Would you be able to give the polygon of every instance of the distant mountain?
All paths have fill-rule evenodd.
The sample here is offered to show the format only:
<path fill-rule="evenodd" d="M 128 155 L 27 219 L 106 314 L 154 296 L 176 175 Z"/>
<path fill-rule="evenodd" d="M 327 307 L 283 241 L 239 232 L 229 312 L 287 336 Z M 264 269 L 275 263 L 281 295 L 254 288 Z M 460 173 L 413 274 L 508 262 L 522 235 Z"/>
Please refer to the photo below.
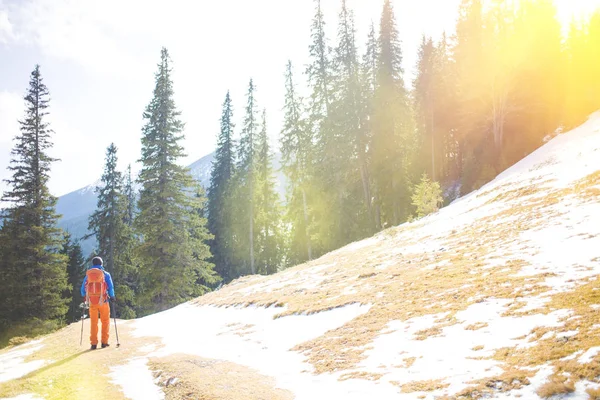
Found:
<path fill-rule="evenodd" d="M 63 196 L 59 197 L 56 208 L 58 213 L 63 216 L 59 221 L 59 227 L 71 233 L 74 238 L 81 238 L 89 233 L 87 229 L 89 216 L 96 210 L 97 200 L 95 189 L 100 183 L 99 180 L 92 184 Z M 211 170 L 215 155 L 215 153 L 211 153 L 189 165 L 192 176 L 206 189 L 209 187 Z M 284 198 L 285 189 L 285 179 L 282 173 L 277 172 L 277 189 L 282 199 Z M 94 249 L 95 243 L 95 239 L 91 238 L 81 242 L 83 252 L 86 256 Z M 276 154 L 273 161 L 275 171 L 279 171 L 280 167 L 280 155 Z"/>

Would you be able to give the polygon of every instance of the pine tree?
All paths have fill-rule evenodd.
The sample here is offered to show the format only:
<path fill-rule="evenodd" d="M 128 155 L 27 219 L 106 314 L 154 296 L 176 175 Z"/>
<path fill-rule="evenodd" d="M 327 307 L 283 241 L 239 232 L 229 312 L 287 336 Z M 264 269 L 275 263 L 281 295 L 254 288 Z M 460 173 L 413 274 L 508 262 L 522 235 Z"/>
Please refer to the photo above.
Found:
<path fill-rule="evenodd" d="M 47 154 L 52 146 L 51 137 L 53 132 L 46 121 L 49 104 L 49 93 L 40 74 L 40 67 L 36 66 L 31 75 L 28 89 L 24 99 L 27 107 L 24 119 L 20 123 L 21 134 L 16 137 L 9 169 L 13 173 L 12 178 L 6 181 L 10 187 L 4 194 L 2 200 L 10 205 L 3 215 L 2 240 L 4 250 L 2 268 L 4 289 L 0 312 L 0 320 L 3 324 L 4 331 L 9 325 L 12 333 L 33 334 L 49 329 L 55 328 L 61 324 L 67 312 L 69 299 L 63 297 L 68 287 L 66 267 L 66 257 L 60 253 L 62 246 L 62 232 L 56 225 L 59 217 L 55 211 L 56 198 L 50 194 L 47 186 L 52 162 L 56 161 Z"/>
<path fill-rule="evenodd" d="M 311 236 L 312 217 L 310 207 L 314 158 L 313 149 L 313 136 L 304 116 L 302 100 L 297 93 L 293 73 L 291 61 L 288 61 L 285 76 L 285 85 L 286 91 L 284 107 L 284 121 L 282 131 L 280 135 L 282 163 L 283 170 L 289 181 L 287 196 L 286 219 L 290 226 L 289 241 L 289 252 L 288 256 L 291 266 L 313 258 L 313 252 Z"/>
<path fill-rule="evenodd" d="M 236 276 L 233 253 L 233 234 L 232 230 L 233 220 L 233 211 L 232 196 L 233 192 L 232 181 L 235 171 L 235 143 L 233 137 L 234 133 L 233 110 L 231 98 L 228 91 L 224 102 L 221 120 L 221 129 L 219 134 L 215 160 L 212 165 L 210 185 L 208 193 L 208 227 L 214 238 L 211 242 L 211 251 L 217 273 L 227 282 L 231 280 Z"/>
<path fill-rule="evenodd" d="M 128 223 L 130 219 L 130 202 L 123 189 L 123 176 L 117 169 L 117 148 L 113 143 L 107 148 L 105 166 L 100 185 L 95 189 L 98 196 L 97 209 L 89 218 L 89 230 L 96 238 L 98 245 L 95 252 L 103 258 L 105 269 L 111 273 L 116 288 L 115 292 L 120 301 L 119 316 L 125 318 L 131 318 L 135 316 L 133 312 L 135 302 L 134 293 L 135 282 L 134 281 L 135 269 L 133 257 L 134 236 L 133 231 Z"/>
<path fill-rule="evenodd" d="M 447 36 L 445 32 L 434 49 L 433 62 L 433 74 L 432 78 L 433 98 L 433 133 L 434 137 L 433 152 L 435 158 L 432 164 L 436 171 L 436 177 L 439 181 L 448 185 L 457 180 L 459 164 L 458 159 L 458 144 L 455 136 L 456 126 L 455 113 L 451 105 L 455 102 L 454 97 L 456 92 L 455 83 L 455 67 L 451 57 Z"/>
<path fill-rule="evenodd" d="M 435 122 L 435 111 L 434 104 L 437 102 L 434 84 L 435 78 L 435 46 L 431 37 L 423 36 L 418 55 L 417 74 L 414 84 L 414 92 L 413 96 L 415 105 L 417 124 L 420 133 L 420 137 L 422 165 L 418 166 L 429 176 L 435 181 L 437 179 L 436 160 L 436 140 L 434 132 Z"/>
<path fill-rule="evenodd" d="M 256 215 L 255 211 L 256 205 L 256 200 L 255 196 L 257 173 L 256 169 L 257 165 L 256 155 L 258 146 L 257 139 L 259 125 L 254 83 L 250 79 L 247 95 L 247 103 L 238 151 L 235 181 L 236 193 L 235 192 L 236 216 L 236 235 L 235 254 L 241 261 L 239 275 L 256 274 L 255 255 L 256 245 L 255 241 L 256 237 L 255 222 Z"/>
<path fill-rule="evenodd" d="M 377 39 L 374 22 L 372 23 L 369 31 L 365 54 L 363 55 L 363 59 L 361 67 L 365 91 L 365 97 L 371 101 L 374 95 L 377 84 L 377 79 L 378 49 Z"/>
<path fill-rule="evenodd" d="M 313 194 L 310 199 L 314 223 L 311 232 L 311 244 L 313 255 L 317 256 L 333 248 L 334 218 L 337 214 L 332 213 L 331 197 L 337 194 L 327 186 L 328 173 L 332 170 L 324 163 L 329 156 L 324 152 L 332 148 L 323 144 L 330 142 L 331 128 L 328 118 L 331 110 L 332 96 L 332 78 L 331 51 L 325 35 L 325 23 L 320 0 L 316 0 L 316 12 L 311 25 L 311 37 L 312 41 L 309 47 L 310 62 L 306 70 L 308 84 L 311 91 L 308 107 L 308 127 L 315 143 L 314 150 L 314 166 L 312 175 L 311 184 Z"/>
<path fill-rule="evenodd" d="M 372 169 L 373 163 L 372 156 L 373 122 L 375 99 L 375 91 L 377 84 L 378 46 L 374 23 L 372 23 L 370 28 L 366 45 L 366 50 L 360 67 L 361 79 L 360 118 L 362 127 L 363 143 L 367 143 L 368 145 L 363 154 L 364 158 L 361 163 L 361 175 L 363 182 L 363 188 L 365 195 L 365 199 L 369 208 L 369 213 L 372 219 L 371 226 L 374 231 L 381 230 L 381 224 L 380 209 L 379 205 L 373 202 L 373 186 Z"/>
<path fill-rule="evenodd" d="M 275 179 L 272 166 L 272 155 L 268 141 L 266 115 L 266 110 L 263 110 L 261 128 L 257 136 L 256 169 L 256 194 L 252 197 L 256 199 L 255 216 L 256 225 L 255 229 L 256 235 L 256 271 L 264 275 L 276 273 L 281 265 L 283 254 L 283 243 L 281 229 L 281 208 L 279 196 L 275 189 Z"/>
<path fill-rule="evenodd" d="M 477 178 L 476 173 L 482 169 L 477 160 L 486 157 L 479 157 L 474 154 L 479 149 L 485 149 L 480 144 L 489 141 L 485 127 L 485 107 L 481 99 L 481 89 L 485 84 L 484 68 L 480 68 L 484 63 L 483 16 L 483 6 L 481 0 L 461 0 L 452 55 L 455 62 L 456 73 L 455 78 L 455 100 L 452 105 L 455 110 L 456 128 L 456 139 L 458 143 L 457 159 L 459 164 L 458 173 L 461 178 L 461 190 L 463 194 L 469 192 Z"/>
<path fill-rule="evenodd" d="M 136 195 L 133 183 L 131 167 L 129 163 L 125 177 L 124 192 L 127 204 L 126 209 L 126 219 L 125 221 L 128 226 L 132 226 L 134 219 L 136 203 Z"/>
<path fill-rule="evenodd" d="M 74 322 L 81 319 L 82 309 L 78 306 L 83 302 L 80 293 L 80 288 L 82 284 L 86 269 L 84 256 L 80 245 L 79 240 L 74 240 L 69 233 L 65 233 L 63 248 L 61 252 L 68 260 L 67 266 L 68 288 L 64 297 L 70 299 L 69 308 L 66 317 L 66 322 Z"/>
<path fill-rule="evenodd" d="M 331 73 L 330 50 L 325 35 L 325 25 L 324 16 L 321 9 L 321 0 L 316 0 L 316 14 L 313 20 L 311 28 L 311 36 L 312 42 L 309 47 L 309 51 L 311 62 L 308 66 L 306 72 L 309 85 L 312 89 L 312 93 L 310 99 L 310 122 L 313 129 L 318 135 L 322 128 L 321 124 L 328 114 L 331 101 Z"/>
<path fill-rule="evenodd" d="M 385 225 L 397 225 L 406 219 L 410 205 L 409 189 L 411 178 L 411 163 L 415 147 L 414 124 L 403 79 L 402 58 L 399 35 L 397 29 L 393 9 L 390 0 L 386 0 L 382 13 L 378 45 L 377 82 L 374 107 L 372 148 L 373 154 L 373 178 L 375 189 L 375 202 L 380 211 L 376 212 L 380 216 Z"/>
<path fill-rule="evenodd" d="M 346 1 L 342 0 L 338 29 L 338 43 L 333 53 L 334 77 L 333 93 L 334 100 L 332 104 L 331 119 L 334 148 L 328 153 L 337 155 L 326 163 L 330 165 L 337 165 L 333 169 L 339 171 L 335 178 L 340 184 L 339 190 L 340 203 L 338 208 L 339 220 L 336 224 L 341 230 L 339 245 L 359 239 L 372 233 L 374 229 L 373 225 L 370 188 L 370 179 L 367 162 L 367 150 L 370 144 L 370 137 L 367 128 L 367 116 L 364 112 L 363 88 L 361 78 L 361 66 L 359 62 L 355 40 L 354 13 L 348 9 Z"/>
<path fill-rule="evenodd" d="M 88 229 L 96 238 L 98 245 L 95 252 L 104 259 L 104 266 L 107 271 L 114 275 L 115 273 L 115 260 L 119 251 L 118 247 L 122 238 L 122 233 L 125 228 L 125 222 L 127 218 L 127 204 L 126 199 L 123 194 L 122 179 L 122 175 L 117 169 L 117 148 L 112 142 L 106 151 L 106 160 L 100 186 L 97 186 L 95 190 L 98 198 L 96 211 L 90 216 L 89 221 Z"/>
<path fill-rule="evenodd" d="M 145 124 L 142 130 L 142 169 L 138 179 L 141 185 L 138 207 L 139 211 L 133 224 L 143 239 L 136 252 L 139 259 L 141 284 L 138 304 L 141 314 L 164 310 L 203 293 L 207 290 L 206 285 L 215 283 L 218 278 L 213 270 L 213 265 L 205 262 L 211 255 L 206 241 L 211 238 L 205 227 L 206 222 L 197 212 L 203 208 L 202 197 L 190 195 L 202 192 L 187 170 L 176 163 L 184 156 L 183 149 L 179 143 L 183 138 L 183 124 L 175 105 L 169 54 L 163 47 L 155 79 L 154 95 L 144 114 Z"/>

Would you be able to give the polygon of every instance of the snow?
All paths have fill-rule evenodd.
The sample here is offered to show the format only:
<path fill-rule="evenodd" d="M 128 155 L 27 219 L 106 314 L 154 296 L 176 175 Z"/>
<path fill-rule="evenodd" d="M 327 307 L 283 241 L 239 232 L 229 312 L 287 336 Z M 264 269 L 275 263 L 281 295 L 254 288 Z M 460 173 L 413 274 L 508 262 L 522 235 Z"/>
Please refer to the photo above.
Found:
<path fill-rule="evenodd" d="M 37 360 L 28 362 L 24 362 L 24 359 L 28 356 L 34 353 L 43 347 L 39 340 L 17 347 L 0 356 L 0 382 L 4 382 L 22 377 L 33 371 L 37 370 L 47 362 L 43 360 Z"/>
<path fill-rule="evenodd" d="M 595 357 L 600 353 L 600 347 L 595 347 L 588 349 L 578 360 L 578 362 L 584 364 L 592 362 Z"/>
<path fill-rule="evenodd" d="M 148 358 L 134 358 L 127 364 L 111 368 L 110 376 L 113 382 L 121 387 L 125 396 L 129 399 L 136 400 L 160 400 L 164 399 L 164 394 L 159 387 L 155 384 L 153 375 L 147 365 Z"/>
<path fill-rule="evenodd" d="M 237 307 L 223 308 L 185 304 L 168 311 L 138 320 L 134 325 L 134 335 L 161 337 L 164 347 L 148 355 L 148 357 L 162 357 L 173 354 L 184 353 L 207 358 L 225 360 L 254 369 L 263 375 L 275 377 L 278 387 L 292 391 L 298 399 L 324 398 L 324 393 L 329 393 L 330 398 L 361 399 L 373 389 L 371 383 L 360 381 L 338 381 L 336 375 L 324 375 L 314 376 L 311 372 L 314 368 L 305 362 L 303 355 L 290 350 L 295 346 L 320 336 L 330 330 L 335 329 L 368 311 L 370 306 L 352 305 L 310 315 L 292 315 L 274 319 L 274 316 L 286 310 L 278 307 L 262 308 L 255 307 L 241 308 Z M 123 385 L 135 386 L 135 379 L 128 379 L 126 370 L 121 372 Z M 397 389 L 385 388 L 386 395 L 395 393 Z M 252 326 L 250 330 L 239 330 L 246 326 Z M 182 329 L 181 321 L 185 321 L 186 329 Z"/>
<path fill-rule="evenodd" d="M 43 398 L 41 397 L 37 397 L 36 395 L 32 394 L 23 394 L 18 396 L 10 398 L 0 398 L 0 400 L 43 400 Z"/>
<path fill-rule="evenodd" d="M 526 335 L 537 326 L 554 327 L 561 326 L 560 320 L 569 314 L 565 311 L 560 310 L 547 315 L 530 315 L 517 318 L 500 316 L 505 312 L 510 300 L 494 299 L 473 305 L 455 316 L 461 323 L 442 328 L 442 334 L 421 340 L 415 339 L 415 333 L 435 326 L 435 321 L 443 318 L 443 314 L 415 318 L 404 322 L 396 321 L 389 323 L 387 328 L 393 332 L 378 337 L 372 345 L 373 349 L 367 352 L 367 359 L 361 363 L 361 369 L 366 371 L 380 369 L 389 373 L 381 381 L 396 381 L 402 384 L 414 381 L 441 380 L 451 385 L 446 390 L 450 393 L 455 393 L 467 387 L 466 382 L 496 375 L 502 371 L 497 361 L 477 358 L 493 355 L 493 350 L 505 347 L 528 346 L 527 339 L 514 339 Z M 407 368 L 399 369 L 393 367 L 402 364 L 412 357 L 416 358 L 415 362 Z M 476 323 L 488 323 L 486 327 L 476 330 L 465 330 L 466 327 Z M 478 346 L 483 346 L 482 350 L 476 351 L 472 349 Z"/>

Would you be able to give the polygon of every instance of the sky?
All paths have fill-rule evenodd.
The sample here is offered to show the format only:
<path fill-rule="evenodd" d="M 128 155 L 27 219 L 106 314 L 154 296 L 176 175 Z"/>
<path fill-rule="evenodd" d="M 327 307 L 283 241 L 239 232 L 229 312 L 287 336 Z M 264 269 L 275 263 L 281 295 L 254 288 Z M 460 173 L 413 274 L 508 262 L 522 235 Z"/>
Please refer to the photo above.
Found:
<path fill-rule="evenodd" d="M 285 64 L 291 59 L 299 82 L 307 64 L 311 22 L 316 4 L 309 0 L 230 0 L 208 1 L 162 0 L 0 0 L 0 180 L 10 177 L 7 168 L 14 137 L 18 134 L 18 119 L 24 116 L 23 98 L 33 66 L 40 63 L 42 75 L 51 95 L 49 122 L 54 130 L 52 156 L 62 159 L 53 165 L 49 184 L 52 194 L 59 196 L 93 183 L 101 177 L 106 148 L 112 141 L 118 146 L 120 170 L 139 159 L 143 110 L 151 99 L 161 46 L 167 47 L 172 59 L 175 100 L 185 123 L 184 146 L 188 155 L 181 163 L 187 165 L 215 150 L 222 104 L 226 91 L 231 90 L 237 124 L 241 126 L 248 82 L 251 77 L 258 88 L 257 100 L 261 108 L 266 108 L 271 141 L 276 145 L 283 114 Z M 407 83 L 411 81 L 422 34 L 439 37 L 443 31 L 453 31 L 460 0 L 393 0 L 402 43 Z M 371 22 L 378 24 L 383 0 L 347 0 L 348 5 L 355 11 L 358 43 L 362 50 Z M 335 32 L 341 0 L 322 0 L 330 45 L 335 44 Z M 582 13 L 599 0 L 556 0 L 561 15 L 568 21 L 573 12 Z M 6 190 L 6 184 L 0 183 L 0 190 Z"/>

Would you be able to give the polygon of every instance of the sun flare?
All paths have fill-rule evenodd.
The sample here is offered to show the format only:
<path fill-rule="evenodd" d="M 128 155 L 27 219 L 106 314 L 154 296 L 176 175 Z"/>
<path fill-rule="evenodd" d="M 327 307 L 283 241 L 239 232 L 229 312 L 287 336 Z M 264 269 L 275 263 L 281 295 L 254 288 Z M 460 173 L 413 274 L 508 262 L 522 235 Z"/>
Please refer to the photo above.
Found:
<path fill-rule="evenodd" d="M 600 0 L 554 0 L 556 5 L 559 17 L 563 24 L 569 24 L 573 19 L 578 20 L 587 18 L 596 11 L 600 9 Z"/>

